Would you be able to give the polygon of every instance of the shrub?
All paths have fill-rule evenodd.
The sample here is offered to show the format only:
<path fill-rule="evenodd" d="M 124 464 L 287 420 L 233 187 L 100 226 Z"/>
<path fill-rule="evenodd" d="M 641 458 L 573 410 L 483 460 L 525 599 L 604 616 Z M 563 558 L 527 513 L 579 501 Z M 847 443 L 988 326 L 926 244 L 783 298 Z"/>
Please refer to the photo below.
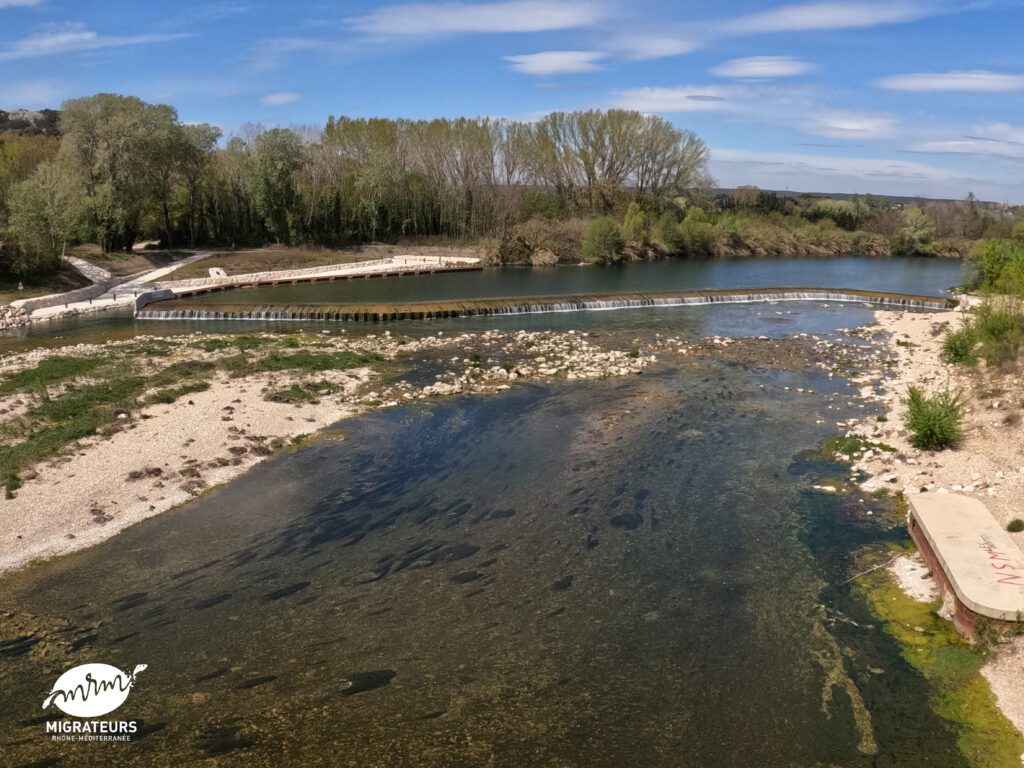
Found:
<path fill-rule="evenodd" d="M 945 390 L 930 397 L 925 396 L 922 390 L 913 386 L 908 389 L 908 395 L 904 402 L 907 408 L 906 426 L 911 431 L 911 443 L 922 450 L 941 450 L 951 447 L 962 435 L 961 424 L 963 405 L 960 393 Z"/>
<path fill-rule="evenodd" d="M 645 244 L 649 239 L 649 224 L 648 219 L 642 208 L 636 201 L 632 201 L 629 205 L 623 223 L 623 231 L 630 242 L 637 244 Z"/>
<path fill-rule="evenodd" d="M 1024 520 L 1019 518 L 1015 518 L 1008 524 L 1007 529 L 1010 532 L 1015 533 L 1024 532 Z"/>
<path fill-rule="evenodd" d="M 581 248 L 581 254 L 584 260 L 603 264 L 616 263 L 621 262 L 625 248 L 625 244 L 619 224 L 611 218 L 605 217 L 594 220 L 589 226 Z"/>
<path fill-rule="evenodd" d="M 659 219 L 656 224 L 655 231 L 656 238 L 669 253 L 675 253 L 681 250 L 683 246 L 683 239 L 681 234 L 678 220 L 671 211 L 666 211 Z"/>
<path fill-rule="evenodd" d="M 987 303 L 979 307 L 974 324 L 980 345 L 979 354 L 989 366 L 996 367 L 1016 359 L 1024 340 L 1024 316 L 1009 305 L 998 305 Z"/>
<path fill-rule="evenodd" d="M 973 323 L 967 322 L 957 331 L 947 330 L 943 343 L 941 355 L 946 362 L 964 365 L 972 365 L 977 361 L 976 347 L 978 343 L 977 331 Z"/>

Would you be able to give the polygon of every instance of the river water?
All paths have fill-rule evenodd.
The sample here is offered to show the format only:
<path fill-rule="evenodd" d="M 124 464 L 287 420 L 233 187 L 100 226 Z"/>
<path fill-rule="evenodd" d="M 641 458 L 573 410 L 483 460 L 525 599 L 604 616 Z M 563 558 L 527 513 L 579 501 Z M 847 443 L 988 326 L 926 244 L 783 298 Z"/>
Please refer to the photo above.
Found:
<path fill-rule="evenodd" d="M 870 518 L 856 499 L 813 492 L 814 480 L 844 470 L 800 457 L 835 431 L 834 421 L 863 414 L 846 383 L 815 368 L 791 371 L 711 360 L 662 362 L 641 377 L 584 383 L 525 384 L 498 395 L 459 398 L 365 414 L 299 449 L 285 451 L 236 481 L 95 547 L 0 579 L 0 606 L 39 626 L 34 639 L 0 648 L 3 720 L 0 749 L 12 765 L 118 766 L 122 765 L 581 766 L 961 766 L 954 727 L 931 712 L 928 687 L 847 585 L 855 550 L 904 536 L 878 505 Z M 746 334 L 826 333 L 870 316 L 861 307 L 752 306 L 568 314 L 557 319 L 564 326 L 639 337 L 664 330 L 698 336 L 732 327 Z M 130 744 L 52 744 L 43 733 L 41 703 L 68 662 L 102 661 L 123 668 L 149 664 L 116 717 L 141 721 L 141 735 Z M 455 328 L 507 326 L 490 319 L 448 322 Z"/>

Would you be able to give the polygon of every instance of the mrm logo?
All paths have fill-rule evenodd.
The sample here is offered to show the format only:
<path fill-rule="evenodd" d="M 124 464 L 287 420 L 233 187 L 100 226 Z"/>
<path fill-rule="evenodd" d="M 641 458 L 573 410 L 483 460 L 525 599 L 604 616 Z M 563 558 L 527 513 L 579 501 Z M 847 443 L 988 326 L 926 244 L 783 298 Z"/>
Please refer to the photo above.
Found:
<path fill-rule="evenodd" d="M 136 676 L 148 667 L 144 664 L 138 665 L 128 674 L 110 665 L 99 663 L 90 663 L 75 667 L 63 673 L 58 679 L 43 703 L 43 710 L 54 705 L 67 714 L 81 718 L 91 718 L 100 717 L 118 708 L 127 698 L 136 680 Z"/>

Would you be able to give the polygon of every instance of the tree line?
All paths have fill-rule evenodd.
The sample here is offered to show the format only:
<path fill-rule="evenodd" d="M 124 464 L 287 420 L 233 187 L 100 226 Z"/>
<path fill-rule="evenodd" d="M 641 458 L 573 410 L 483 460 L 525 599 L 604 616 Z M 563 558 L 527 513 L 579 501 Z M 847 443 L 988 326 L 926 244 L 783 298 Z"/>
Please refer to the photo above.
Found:
<path fill-rule="evenodd" d="M 782 255 L 967 255 L 975 241 L 1007 238 L 1021 211 L 979 202 L 971 195 L 962 201 L 908 203 L 870 196 L 839 199 L 777 193 L 750 187 L 715 193 L 707 168 L 709 152 L 701 138 L 656 116 L 621 110 L 552 113 L 532 122 L 497 119 L 390 120 L 331 117 L 325 125 L 270 129 L 250 124 L 226 138 L 215 125 L 182 123 L 175 108 L 111 93 L 67 101 L 58 116 L 42 114 L 49 135 L 55 118 L 59 136 L 0 134 L 0 277 L 31 278 L 56 270 L 67 246 L 93 242 L 108 252 L 129 251 L 139 241 L 158 241 L 162 248 L 254 246 L 272 243 L 342 246 L 407 238 L 444 238 L 475 243 L 496 263 L 550 264 L 578 260 L 609 261 L 667 255 L 728 257 Z"/>
<path fill-rule="evenodd" d="M 139 240 L 159 240 L 163 248 L 303 243 L 339 246 L 407 237 L 508 240 L 517 224 L 536 215 L 564 219 L 608 214 L 635 200 L 652 209 L 668 206 L 689 191 L 708 188 L 707 147 L 694 133 L 679 130 L 662 118 L 622 110 L 552 113 L 533 123 L 499 119 L 406 120 L 330 118 L 323 127 L 275 128 L 248 125 L 225 141 L 214 125 L 181 123 L 175 108 L 109 93 L 65 102 L 59 117 L 60 140 L 28 137 L 0 142 L 0 217 L 4 271 L 21 277 L 53 270 L 68 244 L 95 242 L 106 251 L 129 251 Z"/>

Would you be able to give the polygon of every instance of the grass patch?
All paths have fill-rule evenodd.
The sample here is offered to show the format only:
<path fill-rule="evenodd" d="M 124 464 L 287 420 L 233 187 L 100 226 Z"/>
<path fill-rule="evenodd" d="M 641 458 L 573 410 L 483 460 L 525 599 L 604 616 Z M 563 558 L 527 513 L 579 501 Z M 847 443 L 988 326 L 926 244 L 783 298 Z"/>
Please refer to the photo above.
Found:
<path fill-rule="evenodd" d="M 242 350 L 254 349 L 275 344 L 277 339 L 243 334 L 235 336 L 221 336 L 204 339 L 199 345 L 205 352 L 212 352 L 235 348 Z"/>
<path fill-rule="evenodd" d="M 873 442 L 857 435 L 845 436 L 837 435 L 826 440 L 822 445 L 821 453 L 834 460 L 849 461 L 868 450 L 891 452 L 897 451 L 894 447 L 886 444 Z"/>
<path fill-rule="evenodd" d="M 287 388 L 268 394 L 265 399 L 272 402 L 295 404 L 302 403 L 318 403 L 321 397 L 340 391 L 342 387 L 327 381 L 317 381 L 303 384 L 294 384 Z"/>
<path fill-rule="evenodd" d="M 348 351 L 341 351 L 333 353 L 317 353 L 302 351 L 287 354 L 274 351 L 262 357 L 251 357 L 243 351 L 237 355 L 223 359 L 224 365 L 232 376 L 237 377 L 266 372 L 276 372 L 289 370 L 320 371 L 349 369 L 363 366 L 381 359 L 377 354 L 364 354 Z"/>
<path fill-rule="evenodd" d="M 145 402 L 148 404 L 169 404 L 174 402 L 181 397 L 186 395 L 208 390 L 210 386 L 209 382 L 203 381 L 198 381 L 175 387 L 169 387 L 155 391 L 146 398 Z"/>
<path fill-rule="evenodd" d="M 216 370 L 217 366 L 214 362 L 186 360 L 169 365 L 154 375 L 150 380 L 150 385 L 155 387 L 172 386 L 198 379 L 205 380 Z"/>
<path fill-rule="evenodd" d="M 980 768 L 1019 768 L 1024 739 L 998 709 L 991 691 L 979 670 L 987 658 L 984 649 L 970 645 L 957 634 L 951 622 L 940 619 L 936 613 L 938 606 L 917 602 L 905 595 L 883 569 L 863 577 L 858 588 L 863 591 L 874 613 L 884 621 L 886 631 L 900 642 L 903 658 L 924 676 L 932 688 L 931 705 L 935 712 L 956 725 L 958 746 L 971 765 Z"/>
<path fill-rule="evenodd" d="M 952 447 L 962 434 L 961 424 L 963 405 L 960 393 L 944 390 L 930 397 L 926 396 L 921 389 L 911 386 L 908 391 L 908 395 L 904 402 L 908 409 L 905 423 L 911 434 L 911 443 L 920 449 L 937 451 Z"/>
<path fill-rule="evenodd" d="M 34 368 L 22 370 L 5 377 L 0 384 L 0 394 L 9 394 L 28 389 L 37 390 L 85 375 L 93 371 L 107 360 L 102 357 L 54 356 L 43 360 Z"/>
<path fill-rule="evenodd" d="M 1016 518 L 1007 525 L 1007 530 L 1012 533 L 1024 532 L 1024 519 Z"/>
<path fill-rule="evenodd" d="M 117 415 L 136 405 L 138 396 L 145 389 L 146 381 L 143 377 L 126 377 L 121 379 L 84 387 L 67 393 L 61 397 L 41 404 L 27 413 L 18 423 L 26 434 L 25 440 L 17 444 L 0 448 L 0 474 L 9 495 L 20 470 L 56 455 L 68 444 L 95 434 L 97 430 L 117 420 Z"/>

